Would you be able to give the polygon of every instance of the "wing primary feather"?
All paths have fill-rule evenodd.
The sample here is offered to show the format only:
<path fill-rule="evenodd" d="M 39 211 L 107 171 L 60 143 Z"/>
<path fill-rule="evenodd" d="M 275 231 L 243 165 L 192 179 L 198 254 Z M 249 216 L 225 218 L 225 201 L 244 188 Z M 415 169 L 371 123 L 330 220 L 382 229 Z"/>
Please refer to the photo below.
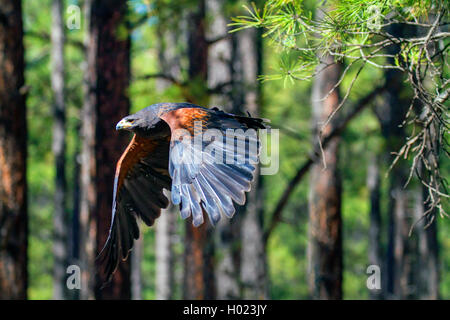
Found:
<path fill-rule="evenodd" d="M 137 217 L 141 218 L 147 225 L 152 225 L 154 221 L 160 214 L 161 208 L 168 206 L 168 200 L 162 192 L 164 188 L 170 190 L 172 181 L 168 172 L 170 135 L 170 127 L 162 121 L 155 135 L 134 135 L 131 141 L 117 163 L 114 184 L 111 223 L 107 239 L 97 258 L 102 264 L 102 271 L 106 279 L 103 286 L 110 281 L 121 260 L 126 260 L 132 248 L 135 240 L 139 238 L 139 227 L 137 221 Z"/>
<path fill-rule="evenodd" d="M 200 205 L 200 200 L 198 195 L 192 184 L 188 186 L 189 201 L 190 205 L 192 209 L 191 212 L 193 220 L 192 224 L 196 227 L 200 226 L 204 221 L 203 217 L 203 213 L 202 209 Z"/>

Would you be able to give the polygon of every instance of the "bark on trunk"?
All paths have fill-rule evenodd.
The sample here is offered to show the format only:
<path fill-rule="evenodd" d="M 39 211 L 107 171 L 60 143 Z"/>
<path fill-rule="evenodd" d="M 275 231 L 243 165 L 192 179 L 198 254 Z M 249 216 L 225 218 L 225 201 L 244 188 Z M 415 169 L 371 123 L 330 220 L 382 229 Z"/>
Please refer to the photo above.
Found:
<path fill-rule="evenodd" d="M 416 199 L 416 213 L 415 220 L 419 222 L 415 229 L 418 239 L 418 262 L 417 270 L 418 292 L 417 299 L 435 300 L 440 298 L 439 281 L 440 283 L 439 260 L 438 225 L 439 217 L 435 209 L 430 211 L 429 202 L 429 194 L 427 186 L 418 187 Z M 418 170 L 426 182 L 428 177 L 423 177 L 426 173 L 421 166 Z M 426 30 L 419 30 L 417 36 L 426 36 Z M 435 168 L 437 164 L 430 157 L 428 161 Z M 431 131 L 432 136 L 436 136 L 435 128 L 431 127 Z M 433 147 L 429 141 L 427 148 L 432 151 Z M 425 212 L 427 212 L 427 217 L 424 217 Z M 418 111 L 423 114 L 421 109 Z M 431 219 L 434 215 L 434 220 Z"/>
<path fill-rule="evenodd" d="M 26 141 L 27 133 L 24 82 L 24 58 L 22 12 L 21 2 L 14 0 L 0 0 L 0 132 L 0 286 L 0 299 L 26 299 L 28 279 L 27 274 L 27 246 L 28 226 L 27 203 L 26 162 L 27 152 Z"/>
<path fill-rule="evenodd" d="M 175 264 L 176 260 L 174 249 L 174 238 L 176 233 L 177 219 L 177 208 L 171 205 L 166 209 L 162 210 L 161 215 L 156 222 L 155 228 L 156 236 L 155 242 L 156 264 L 156 299 L 161 300 L 169 300 L 174 299 L 175 289 Z M 183 31 L 181 27 L 182 20 L 176 25 L 172 24 L 170 29 L 160 23 L 157 28 L 158 40 L 158 60 L 161 73 L 167 74 L 176 79 L 179 79 L 181 75 L 180 56 L 176 50 L 178 42 L 183 40 Z M 170 81 L 163 79 L 156 79 L 156 86 L 157 90 L 162 92 L 172 85 Z"/>
<path fill-rule="evenodd" d="M 218 107 L 228 112 L 237 111 L 233 109 L 240 109 L 242 112 L 242 105 L 235 106 L 232 99 L 231 82 L 237 74 L 233 74 L 233 43 L 231 37 L 222 38 L 228 35 L 227 19 L 224 13 L 225 0 L 208 0 L 206 4 L 207 16 L 214 17 L 208 26 L 208 39 L 222 39 L 210 44 L 208 50 L 208 88 L 215 89 L 210 98 L 210 105 Z M 218 299 L 240 299 L 239 259 L 240 235 L 240 230 L 242 219 L 242 214 L 246 209 L 243 207 L 237 207 L 235 216 L 231 220 L 223 216 L 214 232 L 218 254 L 216 258 L 216 272 L 215 276 Z"/>
<path fill-rule="evenodd" d="M 81 165 L 81 152 L 80 154 L 81 146 L 81 124 L 82 123 L 78 122 L 76 128 L 76 133 L 78 138 L 75 147 L 73 158 L 74 165 L 73 172 L 73 190 L 72 192 L 73 196 L 72 200 L 73 206 L 73 212 L 71 217 L 70 236 L 70 246 L 69 244 L 70 252 L 70 265 L 76 265 L 80 266 L 80 199 L 81 189 L 80 191 Z M 77 300 L 80 299 L 80 290 L 72 290 L 68 297 L 73 300 Z"/>
<path fill-rule="evenodd" d="M 170 207 L 162 211 L 161 215 L 156 222 L 156 239 L 155 243 L 156 259 L 156 299 L 161 300 L 169 300 L 174 298 L 174 264 L 175 262 L 173 248 L 173 238 L 175 233 L 176 223 L 176 217 L 174 207 L 170 205 Z"/>
<path fill-rule="evenodd" d="M 95 70 L 93 64 L 96 47 L 89 47 L 91 41 L 90 26 L 92 0 L 86 0 L 84 5 L 85 17 L 85 45 L 88 49 L 86 53 L 87 64 L 84 71 L 84 101 L 81 116 L 81 135 L 82 141 L 81 145 L 80 192 L 80 226 L 79 230 L 80 236 L 80 258 L 81 280 L 80 298 L 84 300 L 89 299 L 94 299 L 96 245 L 95 246 L 96 233 L 95 206 L 95 178 L 96 172 L 95 149 L 96 129 L 97 115 L 95 111 L 95 105 L 91 97 L 95 87 L 95 79 L 90 79 Z"/>
<path fill-rule="evenodd" d="M 438 227 L 437 224 L 439 219 L 436 210 L 431 210 L 429 203 L 430 198 L 428 188 L 424 186 L 420 189 L 416 198 L 416 220 L 420 219 L 417 230 L 419 246 L 418 247 L 418 278 L 419 286 L 417 298 L 422 299 L 434 300 L 440 298 L 440 294 L 439 285 L 440 281 L 439 262 L 439 246 L 437 232 Z M 423 172 L 422 168 L 418 169 Z M 424 216 L 425 212 L 428 215 Z M 427 146 L 431 149 L 430 145 Z"/>
<path fill-rule="evenodd" d="M 53 152 L 55 160 L 55 180 L 54 217 L 53 254 L 54 258 L 53 277 L 53 299 L 60 300 L 66 298 L 66 287 L 65 280 L 68 255 L 67 237 L 68 233 L 67 222 L 65 211 L 66 201 L 65 153 L 65 140 L 66 120 L 64 86 L 64 28 L 62 12 L 62 0 L 52 0 L 52 18 L 51 41 L 52 48 L 51 55 L 51 63 L 52 67 L 51 76 L 51 83 L 53 94 L 53 114 L 54 118 L 53 133 Z"/>
<path fill-rule="evenodd" d="M 144 235 L 145 234 L 141 233 L 139 239 L 134 240 L 134 244 L 133 249 L 130 256 L 131 264 L 131 300 L 142 300 L 142 269 L 141 265 L 142 265 Z"/>
<path fill-rule="evenodd" d="M 84 250 L 86 254 L 84 275 L 88 280 L 89 289 L 94 285 L 96 299 L 130 299 L 131 295 L 130 284 L 130 260 L 121 264 L 116 272 L 110 285 L 101 290 L 102 283 L 100 279 L 91 279 L 94 274 L 92 259 L 99 253 L 106 240 L 111 221 L 112 189 L 115 171 L 115 165 L 128 140 L 127 135 L 123 134 L 119 135 L 114 129 L 115 124 L 123 117 L 129 113 L 129 100 L 126 92 L 129 84 L 130 68 L 130 44 L 129 29 L 126 22 L 127 6 L 126 1 L 122 0 L 109 1 L 103 0 L 94 0 L 88 6 L 90 19 L 89 28 L 89 42 L 87 55 L 88 65 L 88 93 L 83 112 L 83 139 L 82 186 L 81 212 L 83 228 L 82 236 L 85 240 Z M 87 297 L 93 297 L 91 292 Z"/>
<path fill-rule="evenodd" d="M 393 253 L 393 264 L 392 268 L 393 272 L 393 289 L 391 298 L 398 299 L 403 299 L 412 298 L 415 290 L 413 287 L 414 282 L 409 279 L 413 276 L 412 261 L 414 251 L 413 244 L 413 239 L 408 236 L 411 225 L 411 212 L 407 207 L 410 199 L 408 199 L 408 193 L 397 185 L 392 193 L 392 199 L 393 205 L 392 212 L 393 234 L 389 240 L 392 241 Z"/>
<path fill-rule="evenodd" d="M 378 266 L 382 270 L 384 270 L 383 261 L 381 255 L 381 222 L 380 199 L 380 181 L 379 162 L 378 157 L 372 156 L 370 159 L 367 175 L 367 184 L 370 196 L 370 209 L 369 218 L 370 222 L 369 229 L 369 264 Z M 374 289 L 370 291 L 370 299 L 383 299 L 383 292 L 384 286 L 382 285 L 381 289 Z"/>
<path fill-rule="evenodd" d="M 207 220 L 207 216 L 204 212 L 204 224 L 198 228 L 193 227 L 191 218 L 186 220 L 185 246 L 184 261 L 184 299 L 214 299 L 216 296 L 214 278 L 214 245 L 213 236 L 210 223 Z M 197 95 L 188 97 L 188 101 L 203 105 L 208 105 L 207 85 L 208 71 L 207 64 L 208 50 L 208 46 L 205 35 L 205 1 L 203 0 L 198 3 L 197 9 L 188 16 L 188 46 L 189 68 L 188 72 L 189 80 L 192 86 L 192 90 Z"/>
<path fill-rule="evenodd" d="M 438 265 L 438 252 L 436 236 L 434 226 L 427 230 L 423 230 L 423 222 L 418 223 L 410 237 L 410 231 L 412 226 L 424 212 L 424 199 L 421 195 L 421 191 L 405 188 L 408 175 L 408 164 L 400 160 L 389 173 L 388 241 L 387 254 L 387 282 L 386 299 L 415 299 L 419 298 L 430 299 L 436 298 L 439 292 L 438 285 L 439 278 Z M 390 153 L 400 149 L 405 141 L 406 137 L 402 124 L 410 100 L 400 98 L 403 87 L 403 76 L 398 72 L 390 70 L 386 72 L 386 81 L 390 84 L 384 96 L 383 103 L 377 106 L 376 111 L 386 143 L 386 152 L 384 156 L 385 161 L 389 166 L 395 157 Z M 403 30 L 395 28 L 390 31 L 400 37 Z M 395 53 L 394 49 L 391 53 Z"/>
<path fill-rule="evenodd" d="M 182 24 L 187 22 L 183 19 L 175 25 L 171 24 L 169 28 L 166 24 L 159 23 L 156 30 L 157 36 L 157 45 L 159 69 L 160 73 L 171 76 L 175 79 L 181 79 L 181 56 L 177 49 L 179 43 L 186 43 L 186 30 L 183 29 Z M 156 89 L 161 92 L 165 90 L 173 84 L 171 81 L 161 78 L 156 78 Z"/>
<path fill-rule="evenodd" d="M 269 295 L 267 273 L 266 248 L 263 239 L 263 196 L 262 180 L 258 176 L 252 184 L 252 190 L 247 196 L 247 202 L 246 211 L 242 219 L 241 236 L 242 239 L 240 261 L 240 270 L 242 298 L 252 300 L 268 299 Z"/>
<path fill-rule="evenodd" d="M 387 275 L 387 287 L 386 298 L 391 299 L 404 299 L 411 297 L 409 288 L 411 272 L 411 256 L 413 253 L 411 246 L 413 240 L 408 236 L 411 225 L 411 210 L 408 206 L 408 190 L 404 188 L 407 177 L 407 170 L 404 164 L 400 162 L 389 172 L 389 186 L 388 193 L 389 197 L 388 216 L 388 239 L 386 267 Z M 384 156 L 386 164 L 391 164 L 393 158 L 390 152 L 394 150 L 399 150 L 405 136 L 402 128 L 399 127 L 403 120 L 402 104 L 397 98 L 400 82 L 396 82 L 391 79 L 390 83 L 393 88 L 388 90 L 386 97 L 385 95 L 386 106 L 390 110 L 378 110 L 379 119 L 381 123 L 383 134 L 386 140 L 386 153 Z"/>
<path fill-rule="evenodd" d="M 426 187 L 424 187 L 417 192 L 415 204 L 416 208 L 416 213 L 415 220 L 420 221 L 415 228 L 413 232 L 417 233 L 419 246 L 418 247 L 419 255 L 417 268 L 418 280 L 419 281 L 417 299 L 434 300 L 439 299 L 439 283 L 440 279 L 439 266 L 439 247 L 437 237 L 437 223 L 438 219 L 437 216 L 433 222 L 430 221 L 430 217 L 424 219 L 423 215 L 428 208 L 428 206 L 423 204 L 428 195 L 428 191 Z"/>
<path fill-rule="evenodd" d="M 338 169 L 339 138 L 335 137 L 328 145 L 324 151 L 324 160 L 326 164 L 326 170 L 320 158 L 312 167 L 310 177 L 309 212 L 308 274 L 309 291 L 312 299 L 342 299 L 342 230 L 341 207 L 341 181 Z M 337 82 L 341 73 L 339 64 L 335 64 L 327 68 L 316 77 L 313 87 L 312 97 L 313 113 L 313 138 L 318 140 L 318 133 L 322 125 L 339 104 L 339 95 L 338 90 L 334 90 L 325 100 L 321 100 Z M 335 121 L 331 121 L 322 131 L 325 136 L 332 130 Z M 334 60 L 330 57 L 325 57 L 328 64 Z"/>
<path fill-rule="evenodd" d="M 413 222 L 414 208 L 408 205 L 411 199 L 410 191 L 404 188 L 407 178 L 407 170 L 406 165 L 402 162 L 398 162 L 389 173 L 389 186 L 388 193 L 389 197 L 388 216 L 388 239 L 386 267 L 387 275 L 386 298 L 391 299 L 400 299 L 413 298 L 415 290 L 411 287 L 416 284 L 413 275 L 414 271 L 412 265 L 417 254 L 414 243 L 417 239 L 409 237 L 409 232 Z M 384 101 L 383 106 L 378 106 L 377 114 L 382 128 L 382 133 L 386 141 L 386 153 L 384 156 L 385 161 L 388 165 L 392 163 L 393 159 L 391 152 L 400 148 L 405 138 L 405 134 L 400 124 L 402 123 L 406 104 L 398 98 L 398 92 L 401 92 L 402 81 L 399 74 L 387 72 L 387 80 L 391 84 L 384 97 Z"/>
<path fill-rule="evenodd" d="M 245 208 L 245 212 L 242 212 L 242 220 L 240 232 L 241 236 L 240 269 L 241 291 L 242 298 L 247 299 L 264 299 L 269 297 L 268 290 L 267 272 L 266 249 L 263 239 L 263 202 L 264 196 L 263 181 L 259 174 L 259 168 L 257 168 L 257 173 L 255 179 L 252 184 L 252 189 L 247 195 L 247 203 Z M 241 76 L 235 77 L 241 80 L 233 85 L 233 92 L 239 92 L 238 99 L 235 99 L 234 107 L 242 105 L 239 111 L 246 113 L 249 112 L 252 116 L 256 117 L 260 116 L 261 96 L 261 88 L 260 84 L 257 80 L 258 75 L 262 73 L 262 44 L 261 35 L 259 30 L 247 29 L 236 34 L 236 59 L 232 59 L 239 65 L 235 65 L 234 72 L 239 72 Z"/>
<path fill-rule="evenodd" d="M 225 36 L 229 35 L 227 25 L 229 22 L 224 14 L 225 10 L 225 0 L 206 0 L 206 7 L 207 15 L 213 17 L 207 27 L 207 38 L 211 40 L 217 39 L 221 39 L 210 44 L 208 48 L 208 61 L 207 65 L 208 69 L 208 88 L 216 88 L 217 90 L 211 94 L 209 101 L 212 106 L 219 106 L 227 111 L 232 111 L 233 106 L 231 96 L 230 87 L 232 79 L 232 43 L 231 36 L 223 38 Z"/>
<path fill-rule="evenodd" d="M 192 226 L 192 217 L 186 220 L 185 250 L 184 263 L 184 290 L 183 299 L 208 300 L 215 299 L 216 293 L 214 274 L 214 249 L 213 234 L 210 226 L 207 222 L 197 228 Z M 207 219 L 205 212 L 203 217 Z"/>
<path fill-rule="evenodd" d="M 408 190 L 404 188 L 407 178 L 408 170 L 407 165 L 400 160 L 389 173 L 389 183 L 388 192 L 389 198 L 388 215 L 388 239 L 386 267 L 387 274 L 386 299 L 404 299 L 410 297 L 411 271 L 412 255 L 414 250 L 412 244 L 413 240 L 408 237 L 410 226 L 411 228 L 412 209 L 408 207 Z M 399 98 L 403 88 L 403 78 L 401 73 L 395 70 L 387 70 L 385 74 L 386 80 L 389 85 L 383 96 L 383 101 L 375 110 L 381 126 L 382 135 L 385 139 L 385 148 L 384 161 L 387 165 L 391 164 L 394 158 L 392 154 L 400 149 L 405 140 L 405 132 L 401 125 L 405 115 L 406 109 L 409 104 L 409 100 Z M 404 31 L 402 27 L 393 25 L 388 32 L 397 36 L 401 36 Z M 396 54 L 400 48 L 393 46 L 389 48 L 389 54 Z"/>

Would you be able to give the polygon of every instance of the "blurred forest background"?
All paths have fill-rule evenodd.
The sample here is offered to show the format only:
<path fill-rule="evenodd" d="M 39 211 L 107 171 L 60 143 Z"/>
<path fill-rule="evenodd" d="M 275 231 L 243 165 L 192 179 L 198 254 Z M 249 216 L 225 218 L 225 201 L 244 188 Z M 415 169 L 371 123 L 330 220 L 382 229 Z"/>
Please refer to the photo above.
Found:
<path fill-rule="evenodd" d="M 427 212 L 428 189 L 415 176 L 404 189 L 414 157 L 401 158 L 389 172 L 391 161 L 414 129 L 402 126 L 414 93 L 403 71 L 370 64 L 363 68 L 348 68 L 351 60 L 344 58 L 313 78 L 314 68 L 294 74 L 298 59 L 308 60 L 308 54 L 289 44 L 290 50 L 281 49 L 274 34 L 289 34 L 281 42 L 295 41 L 298 32 L 273 13 L 272 19 L 252 20 L 250 13 L 264 8 L 264 1 L 226 0 L 65 0 L 0 0 L 0 179 L 0 298 L 57 299 L 209 299 L 450 299 L 450 221 L 443 213 L 448 206 L 446 189 L 439 190 L 443 200 L 425 219 L 419 219 Z M 186 101 L 206 106 L 218 106 L 229 112 L 246 113 L 270 119 L 272 128 L 281 129 L 278 149 L 279 169 L 276 175 L 260 176 L 236 216 L 214 228 L 204 225 L 199 233 L 179 217 L 179 208 L 167 208 L 151 229 L 143 226 L 130 259 L 119 268 L 112 285 L 102 290 L 95 274 L 95 256 L 105 241 L 110 221 L 114 165 L 127 144 L 128 134 L 115 132 L 115 124 L 124 116 L 157 102 L 180 102 Z M 436 45 L 442 45 L 444 78 L 436 85 L 447 92 L 440 104 L 448 107 L 448 8 L 448 1 L 349 1 L 356 9 L 343 15 L 352 20 L 362 6 L 400 3 L 412 16 L 419 7 L 423 30 L 431 30 L 427 41 L 445 35 Z M 277 1 L 268 4 L 295 18 L 295 8 L 314 19 L 334 6 L 318 1 Z M 67 290 L 68 265 L 79 265 L 82 273 L 81 290 Z M 368 290 L 368 265 L 380 266 L 381 289 Z M 325 144 L 323 156 L 317 149 L 317 137 L 331 113 L 339 109 L 323 131 L 334 134 Z M 448 175 L 448 154 L 437 152 L 443 181 Z M 399 38 L 412 37 L 408 28 L 388 30 Z M 395 59 L 387 47 L 383 59 Z M 326 62 L 335 61 L 337 56 L 323 56 Z"/>

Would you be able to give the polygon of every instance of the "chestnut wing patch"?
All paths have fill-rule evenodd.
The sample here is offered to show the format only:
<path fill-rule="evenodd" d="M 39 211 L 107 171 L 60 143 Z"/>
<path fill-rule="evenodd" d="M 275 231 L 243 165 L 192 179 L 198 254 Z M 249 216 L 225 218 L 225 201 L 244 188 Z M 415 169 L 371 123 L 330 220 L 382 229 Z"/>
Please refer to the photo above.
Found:
<path fill-rule="evenodd" d="M 117 163 L 114 185 L 114 191 L 112 217 L 108 239 L 100 255 L 103 261 L 107 260 L 104 267 L 105 276 L 109 281 L 121 260 L 125 260 L 132 248 L 134 240 L 139 237 L 139 230 L 137 222 L 137 216 L 150 227 L 161 213 L 161 208 L 168 207 L 168 200 L 163 193 L 163 188 L 170 190 L 171 184 L 171 179 L 168 172 L 168 162 L 170 137 L 163 137 L 156 139 L 142 137 L 135 135 Z"/>

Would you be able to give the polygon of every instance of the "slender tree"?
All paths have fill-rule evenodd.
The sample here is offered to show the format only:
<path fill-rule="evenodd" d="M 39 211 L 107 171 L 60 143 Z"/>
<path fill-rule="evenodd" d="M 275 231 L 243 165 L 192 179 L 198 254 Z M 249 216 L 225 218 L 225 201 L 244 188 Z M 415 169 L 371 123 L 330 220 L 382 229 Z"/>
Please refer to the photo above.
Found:
<path fill-rule="evenodd" d="M 174 298 L 174 268 L 175 258 L 173 248 L 173 240 L 176 224 L 176 217 L 174 207 L 170 206 L 169 208 L 162 210 L 161 215 L 158 219 L 155 226 L 156 230 L 155 248 L 156 256 L 156 299 L 161 300 L 169 300 Z"/>
<path fill-rule="evenodd" d="M 27 274 L 27 263 L 28 227 L 27 204 L 26 161 L 27 153 L 26 141 L 27 135 L 24 80 L 24 58 L 22 12 L 21 1 L 11 0 L 0 0 L 0 7 L 0 142 L 0 293 L 0 299 L 26 299 L 28 279 Z"/>
<path fill-rule="evenodd" d="M 375 156 L 371 156 L 367 172 L 367 185 L 370 195 L 370 209 L 369 218 L 370 222 L 369 229 L 369 246 L 368 250 L 369 254 L 369 264 L 378 266 L 382 270 L 384 270 L 383 261 L 381 251 L 381 211 L 380 204 L 381 206 L 380 191 L 380 176 L 379 159 Z M 375 289 L 370 291 L 370 295 L 371 299 L 383 299 L 384 284 L 380 290 Z"/>
<path fill-rule="evenodd" d="M 65 299 L 65 282 L 67 259 L 67 238 L 68 232 L 65 208 L 66 204 L 65 148 L 66 126 L 65 96 L 64 89 L 64 27 L 61 0 L 52 0 L 51 55 L 51 82 L 53 94 L 53 113 L 54 117 L 53 134 L 53 152 L 55 160 L 55 168 L 56 172 L 55 177 L 54 222 L 53 253 L 54 258 L 53 281 L 53 299 Z"/>
<path fill-rule="evenodd" d="M 387 274 L 387 298 L 407 298 L 410 291 L 408 287 L 410 283 L 411 269 L 412 240 L 408 236 L 411 225 L 411 216 L 413 213 L 408 206 L 408 189 L 404 188 L 408 177 L 408 168 L 406 162 L 399 162 L 392 169 L 389 174 L 389 191 L 388 189 L 389 202 L 387 215 L 388 219 L 388 236 L 386 268 Z M 402 124 L 407 111 L 408 100 L 402 99 L 399 93 L 404 91 L 404 76 L 398 70 L 392 69 L 388 69 L 385 73 L 386 82 L 390 84 L 382 96 L 383 103 L 379 104 L 375 110 L 377 116 L 381 127 L 381 132 L 385 140 L 385 149 L 387 150 L 383 156 L 386 163 L 391 163 L 394 158 L 391 152 L 393 150 L 399 150 L 406 138 L 405 130 Z M 398 36 L 402 35 L 406 27 L 398 26 L 393 25 L 390 29 L 390 32 Z M 395 54 L 400 50 L 400 46 L 392 46 L 387 49 L 388 53 Z"/>
<path fill-rule="evenodd" d="M 72 194 L 73 196 L 72 200 L 73 210 L 71 219 L 70 234 L 69 249 L 70 247 L 70 265 L 80 265 L 80 196 L 80 192 L 81 194 L 80 185 L 81 165 L 80 160 L 81 156 L 81 139 L 77 139 L 73 156 L 73 161 L 74 165 L 73 170 L 73 189 Z M 80 290 L 72 290 L 70 298 L 76 300 L 80 298 Z M 81 138 L 81 123 L 78 121 L 76 128 L 76 135 Z"/>
<path fill-rule="evenodd" d="M 263 299 L 269 297 L 268 290 L 266 251 L 265 242 L 263 238 L 263 207 L 264 191 L 263 184 L 264 180 L 257 174 L 252 186 L 252 190 L 248 193 L 245 211 L 243 213 L 241 227 L 239 231 L 241 235 L 240 270 L 240 277 L 242 298 L 247 299 Z M 260 116 L 261 110 L 261 84 L 257 79 L 262 72 L 262 40 L 260 30 L 249 29 L 240 31 L 236 35 L 235 62 L 234 71 L 240 73 L 240 81 L 234 84 L 233 89 L 236 98 L 234 104 L 242 106 L 240 111 L 247 112 L 254 116 Z"/>
<path fill-rule="evenodd" d="M 211 227 L 205 215 L 205 223 L 197 228 L 193 226 L 191 218 L 186 221 L 184 263 L 184 299 L 212 299 L 216 296 L 214 276 L 214 245 Z M 208 46 L 205 33 L 206 21 L 205 0 L 198 1 L 196 9 L 191 12 L 188 17 L 188 52 L 189 66 L 188 70 L 189 84 L 189 90 L 192 92 L 190 101 L 202 105 L 208 105 L 207 85 L 208 69 L 207 65 L 208 53 Z"/>
<path fill-rule="evenodd" d="M 388 220 L 388 237 L 386 266 L 387 276 L 387 287 L 386 298 L 405 299 L 415 297 L 417 280 L 414 275 L 413 264 L 417 256 L 416 237 L 410 237 L 409 233 L 414 220 L 414 206 L 410 205 L 412 188 L 404 188 L 408 177 L 408 168 L 406 163 L 400 162 L 389 171 L 388 204 L 387 216 Z M 377 113 L 381 126 L 381 130 L 385 140 L 386 150 L 393 150 L 400 148 L 406 136 L 402 124 L 406 110 L 407 102 L 400 99 L 399 93 L 403 88 L 403 81 L 400 73 L 387 71 L 385 80 L 390 84 L 383 97 L 384 104 L 378 107 Z M 389 163 L 393 160 L 393 156 L 390 152 L 386 151 L 384 155 L 385 161 Z"/>
<path fill-rule="evenodd" d="M 428 195 L 428 190 L 424 187 L 418 191 L 415 202 L 416 214 L 415 219 L 419 222 L 414 231 L 418 236 L 418 244 L 419 242 L 418 253 L 419 257 L 417 266 L 418 280 L 418 293 L 417 298 L 431 300 L 435 300 L 440 298 L 440 294 L 439 285 L 440 281 L 439 262 L 439 245 L 437 235 L 438 232 L 437 219 L 431 220 L 430 215 L 424 216 L 425 212 L 430 208 L 426 204 L 426 199 Z"/>
<path fill-rule="evenodd" d="M 133 250 L 131 253 L 131 283 L 131 300 L 142 300 L 142 268 L 143 246 L 144 238 L 142 233 L 138 239 L 134 240 Z"/>
<path fill-rule="evenodd" d="M 95 258 L 96 254 L 95 239 L 96 235 L 95 204 L 95 170 L 96 166 L 95 155 L 95 145 L 96 115 L 94 103 L 91 100 L 91 92 L 94 88 L 94 79 L 91 79 L 91 75 L 94 71 L 92 64 L 94 63 L 91 61 L 84 71 L 84 101 L 81 116 L 81 136 L 82 140 L 80 157 L 81 161 L 80 176 L 80 190 L 79 201 L 80 199 L 79 214 L 80 222 L 79 229 L 80 239 L 79 247 L 80 251 L 81 284 L 80 299 L 94 299 L 95 273 Z M 89 47 L 91 35 L 90 32 L 91 8 L 93 0 L 86 0 L 84 4 L 85 18 L 85 45 L 89 50 L 86 58 L 89 58 L 95 54 L 94 49 Z"/>
<path fill-rule="evenodd" d="M 248 112 L 255 116 L 259 116 L 260 88 L 257 78 L 261 71 L 261 47 L 259 39 L 259 33 L 255 30 L 245 30 L 229 35 L 227 26 L 229 22 L 225 14 L 226 10 L 226 1 L 211 0 L 207 2 L 208 15 L 214 17 L 208 28 L 208 36 L 210 40 L 208 62 L 208 86 L 212 92 L 210 103 L 237 114 L 244 114 Z M 265 273 L 266 269 L 264 246 L 262 238 L 262 220 L 260 179 L 256 178 L 252 186 L 252 191 L 248 194 L 245 206 L 238 206 L 234 217 L 230 220 L 224 218 L 219 222 L 216 232 L 216 240 L 217 250 L 221 253 L 216 256 L 216 270 L 217 298 L 222 299 L 232 299 L 243 298 L 258 299 L 266 297 Z"/>
<path fill-rule="evenodd" d="M 228 112 L 241 110 L 242 105 L 234 105 L 232 94 L 230 90 L 232 82 L 240 75 L 233 72 L 233 42 L 231 37 L 228 33 L 226 11 L 226 1 L 222 0 L 207 0 L 206 5 L 207 15 L 213 17 L 207 27 L 207 37 L 211 41 L 208 48 L 208 88 L 218 88 L 212 92 L 209 100 L 211 106 L 218 106 Z M 240 232 L 241 220 L 244 208 L 236 208 L 235 216 L 230 220 L 224 217 L 220 220 L 214 233 L 217 251 L 215 276 L 218 299 L 236 299 L 240 298 L 239 260 Z"/>
<path fill-rule="evenodd" d="M 228 29 L 227 25 L 229 22 L 226 15 L 226 0 L 206 0 L 206 10 L 207 16 L 212 17 L 206 27 L 205 32 L 208 39 L 208 55 L 207 60 L 208 76 L 207 80 L 208 88 L 212 89 L 209 99 L 209 103 L 223 108 L 228 111 L 232 111 L 233 107 L 230 91 L 233 76 L 232 71 L 232 55 L 233 45 L 231 36 L 228 33 Z"/>
<path fill-rule="evenodd" d="M 309 219 L 308 266 L 308 277 L 310 297 L 317 299 L 342 299 L 342 228 L 341 205 L 341 182 L 338 169 L 339 137 L 335 137 L 329 142 L 322 155 L 316 155 L 323 158 L 323 162 L 319 161 L 312 165 L 310 174 Z M 327 97 L 327 95 L 337 83 L 341 73 L 339 64 L 332 64 L 317 76 L 312 89 L 313 123 L 313 136 L 317 140 L 321 129 L 325 136 L 333 129 L 335 121 L 331 121 L 322 129 L 324 123 L 337 107 L 340 100 L 338 90 L 333 90 Z M 333 58 L 329 56 L 323 59 L 325 63 L 333 63 Z"/>
<path fill-rule="evenodd" d="M 98 278 L 94 280 L 93 260 L 106 242 L 111 221 L 112 192 L 115 170 L 115 165 L 128 140 L 126 135 L 119 135 L 114 129 L 117 122 L 123 117 L 128 114 L 130 105 L 127 91 L 130 75 L 130 45 L 129 28 L 126 23 L 127 7 L 126 1 L 122 0 L 109 1 L 103 0 L 94 0 L 88 3 L 89 19 L 87 62 L 88 90 L 83 112 L 83 148 L 81 210 L 82 232 L 84 240 L 83 250 L 85 255 L 84 276 L 89 289 L 94 289 L 96 299 L 130 299 L 131 295 L 130 284 L 130 260 L 121 264 L 116 272 L 110 285 L 102 289 L 102 279 Z M 92 292 L 86 296 L 92 297 Z"/>
<path fill-rule="evenodd" d="M 435 300 L 440 298 L 440 267 L 438 233 L 438 219 L 436 219 L 436 211 L 430 198 L 430 191 L 425 185 L 417 192 L 416 201 L 416 218 L 419 222 L 416 231 L 418 238 L 418 277 L 419 287 L 417 299 L 433 299 Z M 428 161 L 435 164 L 431 156 Z"/>
<path fill-rule="evenodd" d="M 171 205 L 168 208 L 161 211 L 161 215 L 156 222 L 155 227 L 156 236 L 155 241 L 156 267 L 156 299 L 161 300 L 169 300 L 174 298 L 175 280 L 175 263 L 176 259 L 174 249 L 174 239 L 177 222 L 176 216 L 177 208 Z M 181 25 L 184 21 L 182 18 L 177 21 L 170 21 L 170 27 L 160 22 L 157 27 L 158 45 L 158 59 L 161 75 L 163 73 L 175 78 L 180 78 L 181 74 L 180 57 L 177 48 L 177 44 L 186 40 L 185 34 L 182 30 Z M 158 78 L 156 81 L 157 90 L 162 92 L 168 88 L 172 83 L 166 79 Z"/>

